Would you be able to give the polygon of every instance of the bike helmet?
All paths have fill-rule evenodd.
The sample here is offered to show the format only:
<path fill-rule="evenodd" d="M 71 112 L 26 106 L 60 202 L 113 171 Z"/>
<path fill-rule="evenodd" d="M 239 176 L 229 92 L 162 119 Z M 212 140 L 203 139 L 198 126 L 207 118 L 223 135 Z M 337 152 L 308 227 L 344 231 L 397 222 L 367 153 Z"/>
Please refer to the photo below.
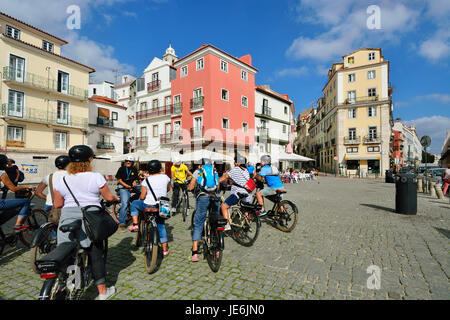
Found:
<path fill-rule="evenodd" d="M 90 158 L 94 157 L 94 155 L 93 151 L 89 146 L 83 145 L 77 145 L 75 146 L 74 146 L 70 149 L 68 154 L 71 162 L 86 162 L 90 160 Z"/>
<path fill-rule="evenodd" d="M 148 170 L 150 174 L 153 174 L 161 172 L 162 166 L 160 161 L 158 160 L 151 160 L 148 164 Z"/>
<path fill-rule="evenodd" d="M 271 163 L 271 159 L 270 155 L 263 155 L 261 158 L 261 163 L 267 164 L 270 165 Z"/>
<path fill-rule="evenodd" d="M 0 154 L 0 168 L 5 168 L 6 164 L 7 164 L 8 160 L 7 156 L 3 154 Z"/>
<path fill-rule="evenodd" d="M 69 156 L 65 155 L 59 155 L 55 160 L 55 166 L 59 169 L 65 169 L 70 162 L 70 160 Z"/>
<path fill-rule="evenodd" d="M 134 162 L 135 161 L 133 156 L 129 155 L 130 156 L 126 156 L 126 158 L 124 160 L 125 162 L 129 161 Z"/>
<path fill-rule="evenodd" d="M 239 166 L 244 166 L 247 164 L 247 160 L 246 157 L 243 156 L 238 153 L 236 153 L 234 160 L 236 164 L 237 162 Z"/>

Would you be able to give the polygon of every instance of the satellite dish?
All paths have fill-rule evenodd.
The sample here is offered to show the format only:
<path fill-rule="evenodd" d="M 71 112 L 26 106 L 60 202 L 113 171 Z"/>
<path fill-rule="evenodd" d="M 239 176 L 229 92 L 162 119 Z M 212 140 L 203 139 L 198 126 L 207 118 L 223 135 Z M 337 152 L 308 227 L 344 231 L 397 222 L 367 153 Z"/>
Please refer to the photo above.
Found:
<path fill-rule="evenodd" d="M 424 147 L 429 147 L 431 144 L 431 138 L 428 136 L 423 136 L 420 141 L 421 145 Z"/>

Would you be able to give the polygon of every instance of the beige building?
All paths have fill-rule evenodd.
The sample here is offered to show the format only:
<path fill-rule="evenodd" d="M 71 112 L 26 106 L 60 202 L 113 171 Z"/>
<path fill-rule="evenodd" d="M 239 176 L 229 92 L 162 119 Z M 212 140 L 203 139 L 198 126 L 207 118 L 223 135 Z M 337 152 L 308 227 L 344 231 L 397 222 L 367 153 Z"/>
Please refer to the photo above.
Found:
<path fill-rule="evenodd" d="M 318 101 L 317 114 L 312 120 L 309 132 L 316 157 L 317 165 L 322 171 L 347 175 L 359 174 L 362 176 L 384 174 L 385 170 L 389 169 L 391 149 L 391 135 L 393 123 L 392 114 L 391 88 L 389 82 L 389 61 L 384 59 L 380 48 L 363 48 L 343 56 L 342 62 L 334 63 L 328 73 L 328 80 L 322 91 L 324 96 Z"/>
<path fill-rule="evenodd" d="M 1 80 L 0 93 L 1 106 L 0 121 L 0 142 L 1 152 L 14 159 L 21 170 L 25 172 L 27 182 L 35 182 L 54 168 L 48 164 L 53 164 L 53 160 L 57 155 L 67 153 L 68 149 L 75 144 L 87 144 L 88 116 L 88 92 L 89 74 L 96 70 L 60 55 L 61 47 L 67 43 L 66 41 L 0 12 L 0 63 Z"/>

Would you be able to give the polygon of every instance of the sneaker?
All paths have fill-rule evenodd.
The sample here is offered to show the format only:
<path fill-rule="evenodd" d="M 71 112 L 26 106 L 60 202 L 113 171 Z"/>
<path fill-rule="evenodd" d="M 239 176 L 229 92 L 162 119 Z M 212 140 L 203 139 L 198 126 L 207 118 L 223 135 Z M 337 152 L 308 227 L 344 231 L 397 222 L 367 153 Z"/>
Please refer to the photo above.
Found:
<path fill-rule="evenodd" d="M 127 230 L 126 225 L 122 223 L 120 223 L 118 229 L 119 227 L 119 231 L 124 232 Z"/>
<path fill-rule="evenodd" d="M 94 299 L 97 300 L 106 300 L 108 299 L 115 294 L 116 291 L 114 286 L 108 287 L 105 294 L 100 294 Z"/>
<path fill-rule="evenodd" d="M 266 215 L 267 213 L 267 211 L 263 210 L 259 212 L 259 216 L 261 217 Z"/>
<path fill-rule="evenodd" d="M 29 228 L 31 226 L 27 225 L 15 225 L 13 229 L 15 232 L 19 232 Z"/>
<path fill-rule="evenodd" d="M 139 231 L 139 227 L 136 223 L 136 225 L 133 224 L 127 229 L 131 232 L 137 232 Z"/>
<path fill-rule="evenodd" d="M 193 256 L 192 254 L 192 258 L 191 261 L 194 262 L 198 262 L 199 261 L 198 254 L 194 254 Z"/>
<path fill-rule="evenodd" d="M 165 250 L 167 251 L 163 251 L 163 258 L 167 258 L 169 254 L 169 250 Z"/>
<path fill-rule="evenodd" d="M 230 224 L 226 224 L 228 225 L 225 225 L 224 230 L 226 231 L 230 231 L 231 229 L 231 228 Z"/>

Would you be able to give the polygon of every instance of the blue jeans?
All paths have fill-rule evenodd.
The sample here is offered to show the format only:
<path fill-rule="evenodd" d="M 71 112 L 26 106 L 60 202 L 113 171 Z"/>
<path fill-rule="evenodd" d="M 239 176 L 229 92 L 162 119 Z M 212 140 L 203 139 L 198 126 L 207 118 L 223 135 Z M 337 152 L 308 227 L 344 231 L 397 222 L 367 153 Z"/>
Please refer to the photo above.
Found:
<path fill-rule="evenodd" d="M 121 201 L 121 206 L 119 214 L 119 224 L 125 224 L 126 222 L 127 208 L 128 202 L 131 196 L 129 190 L 124 188 L 120 188 L 119 190 L 119 194 Z"/>
<path fill-rule="evenodd" d="M 194 228 L 192 238 L 193 241 L 197 241 L 201 240 L 202 233 L 207 212 L 208 208 L 211 203 L 212 209 L 212 213 L 219 214 L 219 203 L 216 202 L 210 202 L 210 196 L 199 196 L 196 201 L 196 206 L 194 220 Z"/>
<path fill-rule="evenodd" d="M 22 207 L 18 215 L 19 218 L 24 218 L 27 216 L 29 208 L 30 208 L 30 200 L 28 199 L 9 199 L 5 200 L 0 200 L 0 210 L 4 210 L 9 209 Z"/>
<path fill-rule="evenodd" d="M 164 243 L 168 241 L 165 225 L 165 219 L 161 217 L 158 215 L 156 215 L 156 219 L 157 227 L 159 234 L 161 244 L 162 243 Z M 144 204 L 144 200 L 136 200 L 131 203 L 131 215 L 132 217 L 137 216 L 139 215 L 139 211 L 143 211 L 148 207 L 151 205 Z M 155 207 L 157 206 L 152 206 L 150 207 Z"/>

